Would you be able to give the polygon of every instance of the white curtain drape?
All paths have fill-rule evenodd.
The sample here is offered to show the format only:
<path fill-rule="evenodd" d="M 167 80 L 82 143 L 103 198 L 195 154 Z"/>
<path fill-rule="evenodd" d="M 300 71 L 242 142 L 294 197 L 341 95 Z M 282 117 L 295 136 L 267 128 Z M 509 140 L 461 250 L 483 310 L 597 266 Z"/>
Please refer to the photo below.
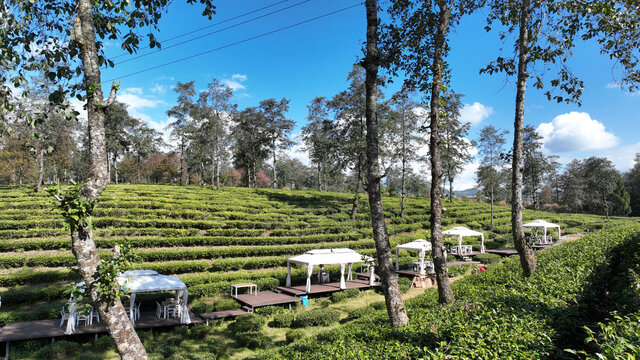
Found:
<path fill-rule="evenodd" d="M 310 292 L 311 288 L 311 278 L 313 269 L 313 265 L 311 264 L 307 264 L 307 275 L 306 288 L 306 292 Z"/>
<path fill-rule="evenodd" d="M 346 285 L 344 276 L 345 270 L 345 264 L 343 263 L 341 264 L 340 265 L 340 273 L 341 271 L 340 278 L 340 289 L 346 289 Z"/>
<path fill-rule="evenodd" d="M 458 238 L 458 254 L 461 255 L 462 255 L 462 235 L 459 235 Z"/>
<path fill-rule="evenodd" d="M 74 302 L 69 305 L 69 316 L 67 321 L 67 325 L 64 333 L 68 335 L 75 333 L 75 326 L 77 315 L 77 304 Z"/>
<path fill-rule="evenodd" d="M 399 254 L 399 250 L 396 246 L 395 255 L 396 255 L 395 262 L 395 268 L 397 272 L 399 269 L 399 258 L 398 260 Z"/>
<path fill-rule="evenodd" d="M 348 273 L 347 280 L 349 281 L 353 280 L 352 273 L 352 263 L 349 263 L 348 266 Z"/>
<path fill-rule="evenodd" d="M 129 311 L 129 316 L 132 323 L 135 324 L 135 304 L 136 294 L 135 292 L 131 292 L 129 302 L 130 306 Z"/>
<path fill-rule="evenodd" d="M 485 252 L 484 241 L 484 235 L 480 235 L 481 239 L 481 253 L 484 253 Z"/>
<path fill-rule="evenodd" d="M 291 265 L 289 261 L 287 261 L 287 273 L 285 286 L 287 287 L 291 287 L 291 278 L 290 274 L 291 270 Z"/>
<path fill-rule="evenodd" d="M 182 303 L 181 318 L 180 320 L 182 324 L 190 324 L 191 322 L 189 313 L 187 305 L 188 297 L 188 290 L 185 288 L 183 291 Z"/>
<path fill-rule="evenodd" d="M 425 254 L 424 250 L 420 250 L 422 251 L 419 251 L 419 274 L 424 274 L 426 273 L 425 268 Z"/>
<path fill-rule="evenodd" d="M 372 286 L 375 284 L 375 276 L 374 271 L 375 267 L 373 263 L 371 263 L 369 269 L 370 274 L 369 277 L 369 285 Z"/>

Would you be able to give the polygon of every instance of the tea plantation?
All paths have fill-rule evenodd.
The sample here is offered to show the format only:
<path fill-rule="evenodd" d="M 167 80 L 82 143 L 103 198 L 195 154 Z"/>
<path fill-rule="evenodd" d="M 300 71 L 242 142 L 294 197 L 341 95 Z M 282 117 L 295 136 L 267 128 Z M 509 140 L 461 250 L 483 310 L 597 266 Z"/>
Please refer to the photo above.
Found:
<path fill-rule="evenodd" d="M 193 309 L 196 313 L 229 307 L 222 298 L 232 283 L 247 281 L 256 282 L 262 291 L 284 284 L 287 258 L 315 248 L 348 247 L 370 255 L 374 254 L 366 197 L 360 202 L 360 212 L 355 221 L 349 220 L 352 194 L 305 191 L 235 188 L 216 189 L 207 187 L 158 185 L 110 185 L 99 199 L 94 218 L 96 241 L 103 257 L 108 257 L 114 243 L 129 242 L 136 248 L 141 261 L 133 266 L 137 269 L 151 269 L 180 277 L 188 286 Z M 569 312 L 558 320 L 559 327 L 549 324 L 548 314 L 570 307 L 579 308 L 578 297 L 593 266 L 598 266 L 607 255 L 605 249 L 594 244 L 607 240 L 607 235 L 594 235 L 580 247 L 559 247 L 540 253 L 541 267 L 535 278 L 541 288 L 522 281 L 518 275 L 516 258 L 492 267 L 488 273 L 463 279 L 455 283 L 454 291 L 463 304 L 452 308 L 435 307 L 435 294 L 430 291 L 410 303 L 412 326 L 397 332 L 386 327 L 382 312 L 324 337 L 317 345 L 304 344 L 270 356 L 290 358 L 312 358 L 332 352 L 341 357 L 364 358 L 384 349 L 391 357 L 408 358 L 459 354 L 470 344 L 503 343 L 495 351 L 471 357 L 496 358 L 515 350 L 528 359 L 550 353 L 565 330 L 560 325 L 581 314 Z M 0 327 L 9 322 L 36 319 L 57 318 L 65 297 L 65 284 L 79 280 L 70 249 L 70 238 L 49 196 L 27 187 L 0 187 L 0 296 L 2 300 Z M 444 229 L 460 225 L 485 232 L 486 248 L 512 247 L 510 232 L 510 208 L 495 207 L 494 226 L 490 226 L 489 205 L 461 201 L 445 202 Z M 429 199 L 408 198 L 406 217 L 400 218 L 400 198 L 384 197 L 384 204 L 392 246 L 418 238 L 428 238 Z M 638 219 L 601 217 L 577 214 L 559 214 L 525 211 L 525 220 L 543 219 L 560 224 L 564 234 L 585 233 L 622 224 L 638 223 Z M 516 329 L 512 339 L 504 339 L 499 335 L 506 324 Z M 302 283 L 305 269 L 293 269 L 293 280 Z M 561 276 L 562 281 L 552 281 L 553 276 Z M 571 296 L 557 296 L 569 291 Z"/>

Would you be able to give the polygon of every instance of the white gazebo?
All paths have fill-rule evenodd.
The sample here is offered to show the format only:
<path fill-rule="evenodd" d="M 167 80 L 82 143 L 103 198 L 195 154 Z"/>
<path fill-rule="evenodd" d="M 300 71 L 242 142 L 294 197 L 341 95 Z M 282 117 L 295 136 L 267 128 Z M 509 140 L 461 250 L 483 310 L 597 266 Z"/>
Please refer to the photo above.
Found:
<path fill-rule="evenodd" d="M 345 266 L 348 265 L 348 271 L 347 280 L 353 280 L 352 275 L 352 263 L 366 262 L 369 263 L 369 271 L 370 273 L 369 284 L 373 286 L 375 281 L 373 267 L 373 258 L 360 254 L 353 250 L 346 248 L 338 248 L 334 249 L 327 249 L 311 250 L 303 254 L 287 259 L 287 268 L 286 287 L 291 287 L 291 263 L 305 265 L 307 270 L 306 292 L 310 292 L 311 288 L 311 277 L 313 270 L 313 266 L 318 265 L 340 265 L 341 274 L 340 283 L 340 289 L 346 289 L 346 284 L 344 275 L 345 271 Z"/>
<path fill-rule="evenodd" d="M 456 227 L 443 231 L 443 235 L 454 236 L 458 238 L 458 249 L 462 249 L 462 237 L 480 237 L 481 243 L 480 252 L 483 253 L 485 252 L 484 243 L 484 237 L 483 233 L 472 230 L 465 227 Z M 463 253 L 459 250 L 461 255 Z"/>
<path fill-rule="evenodd" d="M 547 240 L 547 229 L 551 228 L 553 229 L 557 229 L 558 235 L 558 240 L 559 240 L 561 236 L 561 232 L 560 225 L 554 224 L 541 219 L 524 224 L 523 223 L 523 227 L 532 228 L 542 228 L 543 230 L 543 235 L 544 243 L 547 243 L 546 238 Z"/>
<path fill-rule="evenodd" d="M 417 251 L 419 260 L 419 274 L 426 274 L 425 265 L 425 258 L 426 252 L 432 249 L 431 243 L 423 239 L 418 239 L 411 242 L 404 244 L 396 246 L 395 253 L 396 258 L 395 264 L 395 268 L 397 272 L 399 269 L 399 251 L 400 249 Z"/>
<path fill-rule="evenodd" d="M 134 308 L 136 294 L 140 293 L 168 291 L 175 292 L 176 301 L 180 298 L 180 293 L 182 293 L 182 305 L 180 322 L 188 325 L 191 321 L 187 307 L 188 295 L 187 286 L 179 278 L 162 275 L 152 270 L 134 270 L 127 271 L 118 276 L 118 283 L 124 288 L 128 290 L 130 297 L 129 316 L 132 322 L 135 323 Z M 69 311 L 70 315 L 67 323 L 66 334 L 70 334 L 75 332 L 75 316 L 77 316 L 75 299 L 71 298 L 71 303 Z M 76 286 L 85 288 L 85 282 L 79 282 Z"/>

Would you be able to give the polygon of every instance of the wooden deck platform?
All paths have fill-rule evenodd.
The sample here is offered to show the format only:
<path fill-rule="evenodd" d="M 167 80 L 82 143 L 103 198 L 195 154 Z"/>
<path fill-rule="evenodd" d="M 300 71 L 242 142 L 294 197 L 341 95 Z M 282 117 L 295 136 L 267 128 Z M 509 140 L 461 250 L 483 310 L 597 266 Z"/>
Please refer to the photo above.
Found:
<path fill-rule="evenodd" d="M 302 301 L 300 298 L 293 296 L 281 293 L 270 291 L 265 291 L 263 292 L 259 292 L 255 294 L 242 294 L 232 297 L 242 304 L 247 306 L 251 308 L 255 308 L 274 305 L 283 305 L 296 303 Z"/>
<path fill-rule="evenodd" d="M 328 294 L 339 291 L 341 291 L 339 282 L 330 282 L 332 283 L 319 284 L 315 284 L 311 285 L 311 289 L 309 293 L 306 292 L 306 285 L 287 287 L 278 286 L 277 290 L 295 296 L 307 295 Z M 367 289 L 373 287 L 369 284 L 368 280 L 355 279 L 353 280 L 346 281 L 346 289 Z M 373 286 L 379 286 L 379 283 L 377 283 Z"/>
<path fill-rule="evenodd" d="M 65 334 L 66 322 L 60 327 L 60 319 L 49 319 L 47 320 L 41 320 L 18 322 L 11 323 L 0 329 L 0 342 L 5 342 L 36 339 L 54 337 L 61 337 L 86 334 L 91 334 L 107 332 L 107 330 L 104 322 L 99 323 L 87 326 L 80 324 L 76 329 L 76 333 L 69 335 Z M 161 319 L 156 317 L 155 312 L 143 312 L 135 324 L 135 329 L 144 329 L 162 327 L 168 327 L 181 325 L 178 319 Z M 202 323 L 204 321 L 190 312 L 191 320 L 192 324 Z"/>
<path fill-rule="evenodd" d="M 227 310 L 200 314 L 200 317 L 204 319 L 207 323 L 208 326 L 209 319 L 210 320 L 214 320 L 218 319 L 231 318 L 236 317 L 240 315 L 248 314 L 248 312 L 244 310 L 240 309 L 237 309 L 233 310 Z"/>
<path fill-rule="evenodd" d="M 466 253 L 463 255 L 448 253 L 446 254 L 462 258 L 463 257 L 471 257 L 476 256 L 482 253 L 479 251 L 473 251 L 470 253 Z"/>
<path fill-rule="evenodd" d="M 517 255 L 517 250 L 514 248 L 508 248 L 504 249 L 489 249 L 485 250 L 486 253 L 499 255 L 502 256 L 508 256 Z"/>

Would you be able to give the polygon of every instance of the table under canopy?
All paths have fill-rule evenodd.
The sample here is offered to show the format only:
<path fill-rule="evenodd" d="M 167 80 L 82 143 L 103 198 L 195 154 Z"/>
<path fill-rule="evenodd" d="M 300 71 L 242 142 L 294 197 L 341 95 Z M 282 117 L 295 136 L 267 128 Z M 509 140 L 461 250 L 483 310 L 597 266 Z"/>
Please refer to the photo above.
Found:
<path fill-rule="evenodd" d="M 370 275 L 369 282 L 372 286 L 375 280 L 374 276 L 373 262 L 373 258 L 365 255 L 362 255 L 351 249 L 345 248 L 338 248 L 334 249 L 327 249 L 311 250 L 301 255 L 295 256 L 287 260 L 287 269 L 286 286 L 291 287 L 291 264 L 297 264 L 306 265 L 307 271 L 306 292 L 311 291 L 311 277 L 313 270 L 313 266 L 318 265 L 340 265 L 341 276 L 340 281 L 340 289 L 346 289 L 346 285 L 344 275 L 346 265 L 348 265 L 348 271 L 347 280 L 353 280 L 352 275 L 352 264 L 355 263 L 365 262 L 369 263 L 369 269 Z"/>
<path fill-rule="evenodd" d="M 462 249 L 462 237 L 480 237 L 481 243 L 480 252 L 483 253 L 485 252 L 484 243 L 484 237 L 483 233 L 469 229 L 465 227 L 459 226 L 461 227 L 456 227 L 443 231 L 443 235 L 454 236 L 458 238 L 458 249 Z"/>
<path fill-rule="evenodd" d="M 425 258 L 426 252 L 432 250 L 432 244 L 424 239 L 418 239 L 408 243 L 396 246 L 395 252 L 396 258 L 395 265 L 396 271 L 399 270 L 399 250 L 403 249 L 406 250 L 413 250 L 418 252 L 419 264 L 419 274 L 426 274 L 425 265 Z"/>
<path fill-rule="evenodd" d="M 136 293 L 160 292 L 165 291 L 175 292 L 175 300 L 180 299 L 180 293 L 182 293 L 182 308 L 180 322 L 188 325 L 191 321 L 187 307 L 188 295 L 187 287 L 182 280 L 178 278 L 159 274 L 155 271 L 151 270 L 132 270 L 122 273 L 118 278 L 118 283 L 127 290 L 130 296 L 129 305 L 129 316 L 131 321 L 135 323 L 134 308 Z M 72 333 L 76 330 L 74 322 L 69 319 L 67 326 L 68 333 Z M 70 307 L 70 314 L 77 308 L 73 298 Z M 85 282 L 79 282 L 76 286 L 81 287 L 85 286 Z"/>
<path fill-rule="evenodd" d="M 539 220 L 541 219 L 524 224 L 523 223 L 523 227 L 532 228 L 542 228 L 543 230 L 543 236 L 546 237 L 547 235 L 547 229 L 549 228 L 553 228 L 557 229 L 558 233 L 558 239 L 560 239 L 561 233 L 560 225 L 551 223 L 546 221 L 547 220 Z"/>

